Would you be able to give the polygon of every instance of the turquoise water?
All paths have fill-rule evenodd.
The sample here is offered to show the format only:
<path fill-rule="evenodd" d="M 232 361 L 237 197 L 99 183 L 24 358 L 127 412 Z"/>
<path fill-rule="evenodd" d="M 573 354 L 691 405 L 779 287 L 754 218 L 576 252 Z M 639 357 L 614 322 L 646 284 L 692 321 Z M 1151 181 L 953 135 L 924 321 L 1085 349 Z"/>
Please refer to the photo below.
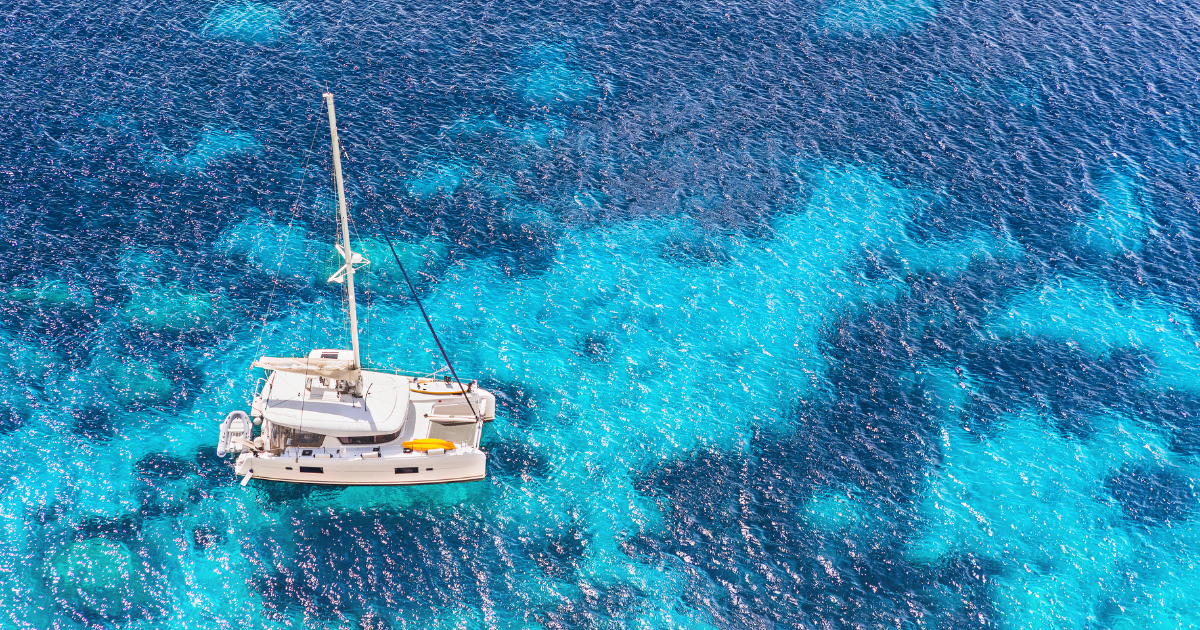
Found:
<path fill-rule="evenodd" d="M 11 53 L 0 64 L 12 99 L 0 126 L 5 256 L 0 257 L 0 443 L 1 628 L 1172 628 L 1197 626 L 1200 345 L 1197 329 L 1197 28 L 1177 6 L 840 1 L 780 5 L 310 4 L 305 3 L 24 4 L 1 25 Z M 417 488 L 319 488 L 239 481 L 214 451 L 220 418 L 246 405 L 258 378 L 253 359 L 347 345 L 343 296 L 326 279 L 337 268 L 328 140 L 320 93 L 336 92 L 356 249 L 372 262 L 358 276 L 362 347 L 373 366 L 433 372 L 443 365 L 376 222 L 386 227 L 459 372 L 497 392 L 500 413 L 484 434 L 490 473 L 484 482 Z"/>

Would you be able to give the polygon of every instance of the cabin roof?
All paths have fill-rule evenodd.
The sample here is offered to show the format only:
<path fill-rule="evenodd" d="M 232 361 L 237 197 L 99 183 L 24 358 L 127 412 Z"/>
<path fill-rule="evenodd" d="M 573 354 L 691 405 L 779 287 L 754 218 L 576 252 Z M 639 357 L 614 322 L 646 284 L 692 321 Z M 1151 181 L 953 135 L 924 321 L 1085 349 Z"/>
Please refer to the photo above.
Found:
<path fill-rule="evenodd" d="M 282 371 L 271 372 L 262 391 L 263 415 L 267 421 L 278 425 L 335 436 L 350 436 L 394 433 L 401 429 L 408 414 L 409 402 L 409 379 L 404 376 L 361 370 L 363 398 L 338 392 L 337 381 Z"/>

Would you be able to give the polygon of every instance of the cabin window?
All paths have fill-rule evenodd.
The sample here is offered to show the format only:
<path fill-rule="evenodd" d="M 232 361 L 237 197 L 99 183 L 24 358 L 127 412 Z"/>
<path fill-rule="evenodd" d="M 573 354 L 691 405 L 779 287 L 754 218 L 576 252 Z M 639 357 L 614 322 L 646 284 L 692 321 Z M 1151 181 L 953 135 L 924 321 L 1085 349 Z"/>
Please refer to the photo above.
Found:
<path fill-rule="evenodd" d="M 306 448 L 320 447 L 324 444 L 325 435 L 312 432 L 299 430 L 286 427 L 274 426 L 272 433 L 272 443 L 274 447 L 279 448 L 295 447 Z"/>
<path fill-rule="evenodd" d="M 337 438 L 343 445 L 362 445 L 381 444 L 393 441 L 400 436 L 400 430 L 391 434 L 342 437 Z"/>

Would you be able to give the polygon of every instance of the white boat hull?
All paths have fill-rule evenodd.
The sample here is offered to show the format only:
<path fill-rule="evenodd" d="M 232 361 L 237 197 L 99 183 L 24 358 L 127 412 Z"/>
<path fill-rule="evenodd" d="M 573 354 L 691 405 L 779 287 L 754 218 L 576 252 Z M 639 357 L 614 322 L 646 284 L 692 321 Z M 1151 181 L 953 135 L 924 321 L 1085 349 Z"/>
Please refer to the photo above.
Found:
<path fill-rule="evenodd" d="M 486 471 L 486 453 L 472 448 L 442 454 L 410 453 L 382 454 L 378 457 L 325 457 L 244 453 L 238 458 L 235 469 L 236 473 L 244 478 L 248 474 L 252 479 L 295 483 L 333 485 L 413 485 L 476 481 L 484 478 Z"/>
<path fill-rule="evenodd" d="M 495 397 L 472 381 L 464 386 L 442 352 L 452 376 L 416 378 L 389 371 L 372 370 L 365 366 L 359 345 L 354 282 L 355 269 L 369 263 L 361 254 L 352 251 L 333 96 L 327 92 L 323 96 L 329 117 L 330 136 L 341 242 L 334 244 L 345 264 L 328 280 L 345 286 L 351 349 L 314 349 L 304 357 L 259 357 L 252 366 L 268 371 L 246 412 L 232 411 L 221 425 L 217 454 L 240 453 L 233 468 L 245 485 L 252 479 L 324 485 L 411 485 L 482 480 L 486 473 L 486 455 L 479 448 L 483 425 L 495 417 Z M 433 339 L 441 345 L 427 317 Z M 261 426 L 260 435 L 254 436 L 256 426 Z M 421 305 L 414 290 L 411 297 Z"/>
<path fill-rule="evenodd" d="M 273 359 L 276 368 L 265 380 L 252 402 L 250 415 L 237 411 L 226 416 L 218 441 L 218 454 L 239 453 L 233 468 L 246 485 L 252 478 L 292 483 L 332 485 L 413 485 L 473 481 L 485 478 L 487 458 L 479 446 L 483 425 L 494 417 L 495 396 L 477 387 L 464 388 L 445 379 L 418 378 L 367 370 L 358 371 L 357 385 L 364 393 L 355 395 L 352 383 L 298 373 L 283 359 Z M 342 350 L 317 349 L 307 359 L 285 359 L 294 362 L 308 361 L 303 370 L 329 368 L 311 363 L 344 361 L 350 353 Z M 254 425 L 261 426 L 260 436 L 254 437 Z"/>

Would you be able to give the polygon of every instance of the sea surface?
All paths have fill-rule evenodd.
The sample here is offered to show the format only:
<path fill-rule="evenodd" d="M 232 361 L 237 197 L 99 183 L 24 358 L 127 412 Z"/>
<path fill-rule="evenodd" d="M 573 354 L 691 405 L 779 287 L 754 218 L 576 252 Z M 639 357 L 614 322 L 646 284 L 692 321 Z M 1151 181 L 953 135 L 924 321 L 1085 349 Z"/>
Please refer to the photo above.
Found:
<path fill-rule="evenodd" d="M 576 2 L 17 0 L 0 10 L 0 494 L 0 627 L 17 629 L 852 628 L 1146 629 L 1200 627 L 1200 4 L 1193 1 L 868 0 Z M 258 380 L 253 358 L 348 345 L 341 288 L 325 281 L 337 265 L 324 89 L 336 94 L 355 244 L 372 263 L 358 275 L 362 341 L 370 365 L 432 373 L 443 364 L 382 236 L 392 237 L 459 373 L 497 392 L 500 413 L 484 432 L 490 472 L 484 482 L 413 488 L 326 488 L 239 481 L 215 451 L 219 420 L 246 405 Z"/>

